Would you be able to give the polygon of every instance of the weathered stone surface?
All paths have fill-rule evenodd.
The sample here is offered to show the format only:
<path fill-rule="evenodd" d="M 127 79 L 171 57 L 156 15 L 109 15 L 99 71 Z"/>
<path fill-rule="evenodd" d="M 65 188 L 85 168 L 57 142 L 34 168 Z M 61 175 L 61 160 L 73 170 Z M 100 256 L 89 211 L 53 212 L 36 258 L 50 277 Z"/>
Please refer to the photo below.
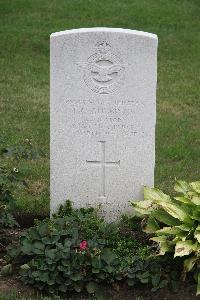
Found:
<path fill-rule="evenodd" d="M 157 35 L 131 30 L 102 28 L 69 30 L 51 34 L 51 212 L 55 212 L 60 204 L 69 198 L 78 207 L 89 205 L 96 206 L 102 203 L 102 209 L 108 220 L 114 220 L 118 215 L 131 209 L 128 201 L 142 198 L 143 185 L 153 185 L 154 179 L 155 144 L 156 98 L 157 56 Z"/>

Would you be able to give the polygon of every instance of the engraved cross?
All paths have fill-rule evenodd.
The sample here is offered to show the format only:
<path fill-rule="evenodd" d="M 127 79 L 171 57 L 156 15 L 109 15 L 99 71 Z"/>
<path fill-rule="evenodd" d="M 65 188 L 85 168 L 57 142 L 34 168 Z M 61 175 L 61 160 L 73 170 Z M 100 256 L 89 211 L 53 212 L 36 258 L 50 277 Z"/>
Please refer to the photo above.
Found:
<path fill-rule="evenodd" d="M 100 194 L 100 198 L 104 198 L 106 197 L 105 190 L 105 175 L 106 167 L 120 166 L 120 160 L 116 162 L 106 162 L 105 157 L 105 141 L 99 141 L 99 142 L 101 145 L 101 160 L 99 161 L 90 161 L 86 160 L 87 163 L 96 166 L 100 166 L 101 168 L 101 183 Z"/>

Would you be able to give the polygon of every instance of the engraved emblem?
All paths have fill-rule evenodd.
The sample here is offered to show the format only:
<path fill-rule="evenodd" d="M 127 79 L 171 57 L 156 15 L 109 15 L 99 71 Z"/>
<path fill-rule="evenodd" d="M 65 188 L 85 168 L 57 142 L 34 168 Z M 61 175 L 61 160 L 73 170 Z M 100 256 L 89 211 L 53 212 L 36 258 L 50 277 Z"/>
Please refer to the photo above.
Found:
<path fill-rule="evenodd" d="M 102 41 L 97 44 L 95 53 L 88 58 L 86 64 L 82 65 L 84 72 L 84 80 L 87 86 L 93 91 L 100 94 L 108 94 L 113 92 L 120 87 L 124 80 L 124 66 L 121 59 L 119 55 L 113 52 L 110 44 L 106 41 Z"/>

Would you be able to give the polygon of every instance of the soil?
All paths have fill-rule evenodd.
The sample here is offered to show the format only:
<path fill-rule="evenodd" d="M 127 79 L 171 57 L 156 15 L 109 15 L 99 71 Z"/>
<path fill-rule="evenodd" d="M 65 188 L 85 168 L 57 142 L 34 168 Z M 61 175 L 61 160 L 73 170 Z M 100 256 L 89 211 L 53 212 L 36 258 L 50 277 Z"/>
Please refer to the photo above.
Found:
<path fill-rule="evenodd" d="M 109 297 L 106 299 L 121 300 L 193 300 L 200 300 L 200 296 L 196 297 L 196 284 L 193 282 L 185 283 L 179 288 L 178 292 L 174 293 L 168 289 L 162 289 L 154 293 L 149 290 L 151 289 L 146 286 L 140 285 L 139 286 L 130 288 L 124 285 L 118 286 L 113 286 L 105 289 Z M 0 274 L 0 294 L 7 294 L 14 290 L 17 294 L 17 295 L 25 297 L 26 299 L 30 299 L 31 296 L 37 295 L 39 291 L 29 286 L 24 285 L 20 280 L 17 274 L 11 276 L 3 277 Z M 0 245 L 0 270 L 6 263 L 5 256 L 6 252 L 5 251 L 6 247 L 11 241 L 16 243 L 21 233 L 27 229 L 21 228 L 16 228 L 14 229 L 5 229 L 0 231 L 1 239 L 1 243 L 3 239 L 3 241 Z M 77 295 L 75 296 L 66 296 L 64 299 L 68 300 L 89 299 L 86 297 Z"/>
<path fill-rule="evenodd" d="M 23 214 L 20 212 L 16 212 L 14 215 L 15 218 L 17 222 L 21 228 L 28 228 L 34 225 L 34 223 L 35 219 L 40 220 L 42 220 L 46 218 L 47 217 L 49 216 L 45 215 L 37 215 L 37 216 L 31 213 L 23 213 Z"/>
<path fill-rule="evenodd" d="M 117 291 L 114 289 L 106 289 L 108 295 L 107 299 L 118 300 L 194 300 L 199 300 L 200 296 L 196 296 L 196 284 L 186 285 L 181 286 L 178 292 L 173 293 L 167 289 L 163 289 L 154 293 L 144 287 L 140 286 L 136 288 L 121 288 Z M 29 286 L 24 285 L 17 277 L 12 276 L 5 278 L 0 277 L 0 294 L 7 294 L 14 290 L 19 296 L 27 297 L 25 299 L 29 299 L 35 295 L 38 295 L 39 291 L 36 290 Z M 89 300 L 87 297 L 76 295 L 72 296 L 67 296 L 62 299 L 69 300 Z"/>

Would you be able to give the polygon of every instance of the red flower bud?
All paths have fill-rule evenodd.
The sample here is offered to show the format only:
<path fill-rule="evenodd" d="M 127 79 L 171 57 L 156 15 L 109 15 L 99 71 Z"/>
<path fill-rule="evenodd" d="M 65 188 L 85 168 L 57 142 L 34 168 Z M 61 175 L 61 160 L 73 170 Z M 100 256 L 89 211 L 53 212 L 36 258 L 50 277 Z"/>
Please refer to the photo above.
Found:
<path fill-rule="evenodd" d="M 88 245 L 87 246 L 87 241 L 85 240 L 83 240 L 79 245 L 80 250 L 82 251 L 86 249 Z"/>

